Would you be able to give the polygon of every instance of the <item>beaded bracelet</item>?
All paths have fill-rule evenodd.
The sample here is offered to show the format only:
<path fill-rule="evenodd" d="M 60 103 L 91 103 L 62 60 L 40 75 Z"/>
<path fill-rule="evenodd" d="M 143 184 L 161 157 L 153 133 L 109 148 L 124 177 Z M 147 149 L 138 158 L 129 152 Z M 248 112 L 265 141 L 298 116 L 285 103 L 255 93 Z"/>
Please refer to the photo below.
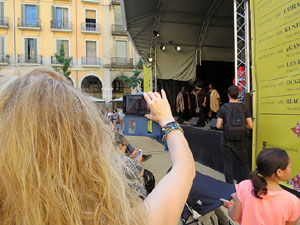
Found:
<path fill-rule="evenodd" d="M 162 141 L 165 146 L 165 150 L 168 150 L 167 141 L 167 135 L 171 132 L 175 130 L 179 130 L 183 133 L 184 133 L 183 129 L 182 129 L 177 121 L 173 121 L 166 124 L 166 125 L 162 127 L 162 132 L 163 134 Z"/>

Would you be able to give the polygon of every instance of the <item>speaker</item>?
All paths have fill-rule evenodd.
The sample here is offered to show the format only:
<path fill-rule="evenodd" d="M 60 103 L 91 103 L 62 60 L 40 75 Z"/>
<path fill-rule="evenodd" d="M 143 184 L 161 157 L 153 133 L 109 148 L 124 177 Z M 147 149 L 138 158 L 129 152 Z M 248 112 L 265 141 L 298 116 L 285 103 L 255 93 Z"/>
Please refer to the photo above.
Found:
<path fill-rule="evenodd" d="M 189 123 L 189 125 L 193 126 L 197 126 L 199 119 L 199 117 L 192 117 Z"/>
<path fill-rule="evenodd" d="M 210 123 L 210 128 L 216 130 L 217 128 L 216 124 L 217 126 L 217 119 L 216 118 L 212 118 L 212 119 Z"/>

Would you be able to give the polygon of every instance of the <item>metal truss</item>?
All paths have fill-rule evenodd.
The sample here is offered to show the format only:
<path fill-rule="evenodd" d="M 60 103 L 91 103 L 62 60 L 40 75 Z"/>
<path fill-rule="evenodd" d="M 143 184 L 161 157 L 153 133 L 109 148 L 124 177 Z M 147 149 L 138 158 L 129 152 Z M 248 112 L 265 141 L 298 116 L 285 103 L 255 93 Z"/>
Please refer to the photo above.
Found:
<path fill-rule="evenodd" d="M 234 0 L 234 34 L 235 56 L 235 83 L 240 89 L 239 102 L 243 102 L 245 93 L 250 93 L 250 82 L 251 84 L 250 75 L 250 38 L 249 5 L 249 0 Z"/>
<path fill-rule="evenodd" d="M 203 21 L 200 33 L 199 32 L 197 43 L 197 64 L 199 64 L 201 65 L 202 50 L 209 26 L 212 19 L 215 13 L 223 2 L 223 0 L 214 0 L 211 5 L 207 13 L 206 12 L 205 18 Z"/>

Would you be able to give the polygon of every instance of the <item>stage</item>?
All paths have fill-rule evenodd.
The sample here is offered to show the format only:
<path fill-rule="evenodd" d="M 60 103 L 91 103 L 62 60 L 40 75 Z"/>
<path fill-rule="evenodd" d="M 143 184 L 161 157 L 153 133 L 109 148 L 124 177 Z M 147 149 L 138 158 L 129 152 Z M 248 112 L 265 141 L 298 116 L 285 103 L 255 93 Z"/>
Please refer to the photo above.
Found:
<path fill-rule="evenodd" d="M 195 161 L 196 161 L 202 164 L 220 172 L 223 173 L 224 162 L 223 161 L 224 157 L 223 140 L 223 131 L 219 130 L 214 130 L 206 127 L 204 128 L 199 127 L 195 127 L 188 125 L 181 125 L 184 131 L 184 134 L 188 142 L 194 157 Z M 247 140 L 248 155 L 249 163 L 251 169 L 252 156 L 251 149 L 252 144 L 250 135 Z M 238 173 L 239 169 L 239 165 L 236 159 L 234 162 L 234 174 L 235 180 L 239 175 Z"/>

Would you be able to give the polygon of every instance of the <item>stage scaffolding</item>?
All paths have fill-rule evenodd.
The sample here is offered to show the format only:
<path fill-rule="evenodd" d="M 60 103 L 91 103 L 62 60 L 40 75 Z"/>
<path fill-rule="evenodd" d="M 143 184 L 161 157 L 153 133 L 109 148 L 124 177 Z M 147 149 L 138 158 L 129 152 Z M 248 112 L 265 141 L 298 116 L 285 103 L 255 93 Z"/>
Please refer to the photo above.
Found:
<path fill-rule="evenodd" d="M 241 93 L 239 97 L 239 101 L 243 102 L 245 93 L 251 93 L 251 80 L 250 76 L 251 72 L 250 40 L 250 13 L 249 0 L 233 0 L 234 33 L 234 49 L 235 85 L 240 86 Z M 220 6 L 222 1 L 214 0 L 206 16 L 201 28 L 201 32 L 199 36 L 199 40 L 197 42 L 198 49 L 197 50 L 197 61 L 199 57 L 201 63 L 201 51 L 204 40 L 206 36 L 207 31 L 207 27 L 209 26 L 211 18 Z M 153 61 L 149 62 L 151 67 L 151 71 L 153 78 L 153 89 L 157 91 L 157 47 L 158 41 L 156 36 L 152 36 L 151 43 L 148 58 L 152 58 Z M 158 3 L 155 16 L 153 22 L 153 31 L 159 31 L 160 24 L 162 15 L 164 11 L 166 0 L 158 0 Z"/>
<path fill-rule="evenodd" d="M 238 101 L 243 102 L 245 92 L 246 93 L 250 93 L 251 89 L 250 82 L 251 84 L 250 73 L 250 25 L 249 0 L 234 0 L 234 35 L 235 57 L 235 85 L 239 86 L 241 90 L 240 96 Z"/>

